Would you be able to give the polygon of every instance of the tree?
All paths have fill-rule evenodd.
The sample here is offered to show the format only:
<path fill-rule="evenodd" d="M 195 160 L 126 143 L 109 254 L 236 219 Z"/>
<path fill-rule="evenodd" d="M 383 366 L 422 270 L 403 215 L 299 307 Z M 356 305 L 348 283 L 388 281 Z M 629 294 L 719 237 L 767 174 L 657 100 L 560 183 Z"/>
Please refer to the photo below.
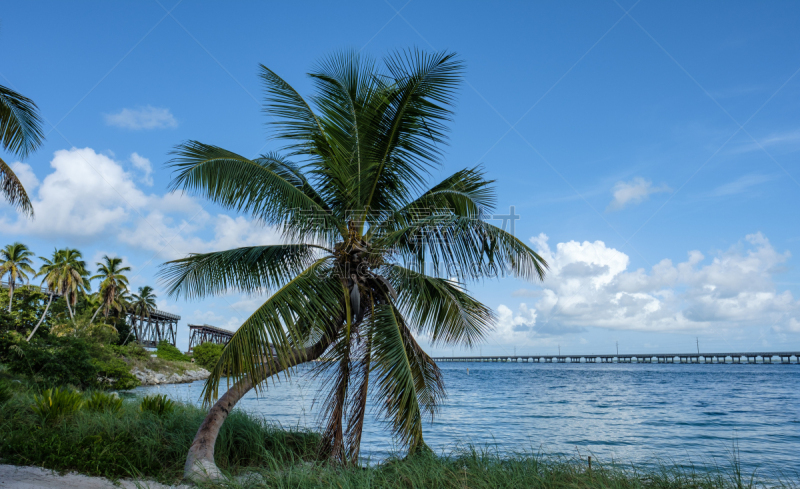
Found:
<path fill-rule="evenodd" d="M 59 250 L 54 250 L 52 259 L 40 257 L 43 262 L 39 270 L 36 274 L 36 277 L 43 276 L 41 285 L 47 289 L 48 293 L 48 301 L 44 311 L 40 319 L 26 340 L 29 342 L 44 320 L 48 312 L 54 296 L 60 289 L 60 282 L 61 274 Z"/>
<path fill-rule="evenodd" d="M 140 325 L 143 322 L 145 317 L 149 318 L 152 311 L 156 309 L 156 302 L 157 297 L 152 288 L 152 287 L 146 285 L 138 289 L 138 294 L 131 294 L 129 306 L 132 313 L 139 316 Z M 121 344 L 125 344 L 127 338 Z"/>
<path fill-rule="evenodd" d="M 44 139 L 37 107 L 33 101 L 10 89 L 0 85 L 0 145 L 5 150 L 10 152 L 23 159 L 30 153 L 40 147 Z M 6 162 L 0 159 L 0 190 L 9 204 L 31 217 L 33 216 L 33 208 L 29 198 L 21 182 Z"/>
<path fill-rule="evenodd" d="M 58 260 L 56 264 L 59 271 L 58 284 L 58 290 L 67 302 L 67 309 L 70 319 L 75 320 L 75 313 L 74 309 L 80 295 L 88 292 L 91 287 L 89 283 L 89 273 L 86 269 L 86 262 L 82 260 L 83 256 L 80 251 L 70 248 L 65 248 L 55 253 Z"/>
<path fill-rule="evenodd" d="M 209 342 L 205 342 L 194 347 L 192 351 L 192 357 L 195 361 L 195 363 L 204 368 L 208 369 L 212 369 L 219 359 L 225 346 Z"/>
<path fill-rule="evenodd" d="M 122 259 L 116 257 L 112 258 L 105 255 L 102 262 L 97 262 L 98 270 L 98 274 L 91 277 L 90 280 L 101 279 L 99 290 L 102 303 L 91 318 L 90 325 L 102 308 L 104 311 L 105 316 L 108 317 L 110 310 L 121 311 L 124 306 L 123 302 L 124 294 L 128 287 L 128 280 L 123 272 L 130 272 L 130 267 L 122 267 Z"/>
<path fill-rule="evenodd" d="M 272 153 L 251 159 L 213 145 L 190 140 L 176 147 L 171 165 L 176 173 L 171 188 L 201 195 L 219 205 L 242 212 L 282 232 L 286 244 L 245 247 L 190 256 L 167 263 L 162 271 L 170 295 L 197 298 L 235 291 L 251 294 L 272 293 L 230 339 L 203 390 L 204 402 L 212 405 L 187 454 L 185 476 L 217 477 L 213 448 L 222 423 L 241 396 L 280 371 L 289 376 L 292 366 L 325 356 L 320 365 L 330 376 L 332 388 L 324 403 L 325 429 L 322 448 L 334 461 L 345 463 L 357 460 L 369 386 L 376 390 L 380 408 L 398 440 L 412 451 L 423 448 L 422 420 L 432 417 L 445 393 L 439 369 L 418 344 L 414 335 L 427 335 L 433 344 L 471 346 L 482 340 L 493 326 L 494 312 L 471 296 L 464 287 L 467 281 L 502 273 L 528 279 L 543 279 L 546 263 L 520 240 L 483 219 L 494 203 L 494 187 L 480 168 L 462 169 L 425 191 L 426 175 L 439 164 L 454 96 L 461 79 L 462 64 L 450 53 L 398 52 L 384 59 L 383 67 L 355 53 L 339 53 L 322 61 L 310 75 L 316 89 L 314 108 L 277 74 L 262 65 L 260 75 L 267 92 L 265 111 L 275 118 L 276 138 L 287 141 L 284 155 Z M 234 384 L 219 398 L 220 384 L 224 375 Z"/>
<path fill-rule="evenodd" d="M 0 260 L 3 260 L 0 264 L 0 277 L 8 274 L 9 298 L 8 312 L 12 312 L 12 304 L 14 292 L 17 282 L 23 283 L 29 279 L 28 274 L 35 275 L 35 271 L 31 266 L 32 262 L 31 257 L 35 256 L 26 245 L 18 242 L 5 246 L 0 252 Z"/>

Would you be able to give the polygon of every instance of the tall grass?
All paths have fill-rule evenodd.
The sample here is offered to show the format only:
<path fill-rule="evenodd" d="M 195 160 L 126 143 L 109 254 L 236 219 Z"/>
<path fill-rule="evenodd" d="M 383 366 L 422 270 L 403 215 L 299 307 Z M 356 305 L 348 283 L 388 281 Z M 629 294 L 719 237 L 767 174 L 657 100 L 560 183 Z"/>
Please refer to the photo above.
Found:
<path fill-rule="evenodd" d="M 188 449 L 205 415 L 203 411 L 193 406 L 176 404 L 173 411 L 160 416 L 140 410 L 138 401 L 125 401 L 117 412 L 84 410 L 43 425 L 40 417 L 32 410 L 33 396 L 27 393 L 19 393 L 4 405 L 0 423 L 0 457 L 3 463 L 40 466 L 57 470 L 69 470 L 116 479 L 133 475 L 165 481 L 174 481 L 180 478 Z M 261 467 L 292 464 L 313 458 L 318 435 L 309 432 L 285 430 L 239 411 L 233 411 L 221 431 L 215 451 L 217 464 L 225 470 L 235 474 L 247 467 Z"/>

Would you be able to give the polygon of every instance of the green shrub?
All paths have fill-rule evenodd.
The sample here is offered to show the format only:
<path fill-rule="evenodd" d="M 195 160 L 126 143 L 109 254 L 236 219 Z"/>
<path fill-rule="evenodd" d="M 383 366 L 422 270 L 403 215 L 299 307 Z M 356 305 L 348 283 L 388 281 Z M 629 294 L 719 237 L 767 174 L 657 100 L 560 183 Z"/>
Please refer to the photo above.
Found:
<path fill-rule="evenodd" d="M 10 373 L 25 375 L 45 387 L 53 387 L 63 385 L 70 385 L 84 389 L 94 386 L 97 382 L 98 371 L 92 360 L 88 343 L 84 340 L 76 338 L 48 336 L 47 338 L 34 338 L 30 343 L 23 341 L 16 345 L 19 353 L 12 353 L 7 356 L 8 365 Z"/>
<path fill-rule="evenodd" d="M 163 340 L 158 343 L 156 353 L 157 357 L 165 360 L 172 361 L 181 361 L 188 362 L 191 360 L 187 356 L 180 352 L 178 348 L 170 344 L 169 342 Z"/>
<path fill-rule="evenodd" d="M 150 412 L 160 416 L 167 415 L 174 411 L 176 405 L 175 402 L 169 399 L 164 395 L 155 395 L 153 396 L 147 396 L 142 399 L 139 407 L 142 412 Z"/>
<path fill-rule="evenodd" d="M 85 404 L 85 407 L 90 410 L 98 412 L 106 412 L 117 413 L 121 409 L 123 402 L 119 396 L 111 394 L 107 394 L 102 392 L 93 392 Z"/>
<path fill-rule="evenodd" d="M 130 372 L 130 368 L 125 362 L 118 358 L 110 358 L 104 361 L 98 360 L 93 360 L 93 363 L 97 369 L 98 377 L 96 386 L 100 388 L 104 388 L 120 390 L 128 390 L 136 387 L 141 384 L 138 379 Z"/>
<path fill-rule="evenodd" d="M 83 406 L 84 402 L 80 393 L 67 388 L 46 389 L 41 396 L 34 396 L 34 404 L 31 406 L 33 411 L 40 417 L 43 422 L 52 421 L 71 415 L 80 410 Z"/>
<path fill-rule="evenodd" d="M 209 342 L 206 342 L 193 348 L 193 356 L 195 363 L 208 370 L 210 370 L 215 366 L 221 355 L 225 346 Z"/>
<path fill-rule="evenodd" d="M 12 398 L 14 394 L 9 383 L 4 380 L 0 380 L 0 405 L 4 404 Z"/>

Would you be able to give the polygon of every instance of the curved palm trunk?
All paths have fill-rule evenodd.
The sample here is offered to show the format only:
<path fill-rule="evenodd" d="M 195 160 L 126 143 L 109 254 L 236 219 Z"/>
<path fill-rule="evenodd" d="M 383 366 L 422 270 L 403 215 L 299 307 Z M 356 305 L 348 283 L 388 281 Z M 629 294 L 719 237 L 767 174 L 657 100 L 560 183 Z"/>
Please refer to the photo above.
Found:
<path fill-rule="evenodd" d="M 96 311 L 92 317 L 89 324 L 90 326 L 96 318 L 100 311 L 102 310 L 103 306 L 102 304 Z"/>
<path fill-rule="evenodd" d="M 68 311 L 70 318 L 74 323 L 74 315 L 71 307 L 69 295 L 66 295 L 65 298 Z"/>
<path fill-rule="evenodd" d="M 11 280 L 9 280 L 9 299 L 8 312 L 11 313 L 12 311 L 12 307 L 14 291 L 15 287 L 14 286 L 14 282 Z"/>
<path fill-rule="evenodd" d="M 29 342 L 44 320 L 51 304 L 53 298 L 53 294 L 49 294 L 49 298 L 45 311 L 44 311 L 42 316 L 37 324 L 27 339 L 28 343 Z"/>
<path fill-rule="evenodd" d="M 202 480 L 219 478 L 221 474 L 214 461 L 214 449 L 217 438 L 222 425 L 238 401 L 255 386 L 249 378 L 244 378 L 232 386 L 212 407 L 198 430 L 187 455 L 183 476 L 187 479 L 198 479 Z M 295 350 L 292 360 L 284 367 L 274 363 L 265 366 L 264 380 L 286 369 L 319 358 L 332 343 L 337 334 L 330 334 L 325 336 L 315 344 L 303 350 Z"/>

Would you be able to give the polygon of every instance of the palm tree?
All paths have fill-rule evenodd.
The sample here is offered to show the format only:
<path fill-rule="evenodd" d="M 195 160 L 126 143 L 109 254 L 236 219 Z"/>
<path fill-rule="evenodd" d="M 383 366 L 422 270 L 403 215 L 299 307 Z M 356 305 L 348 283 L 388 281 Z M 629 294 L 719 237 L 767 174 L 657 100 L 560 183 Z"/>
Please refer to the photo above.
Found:
<path fill-rule="evenodd" d="M 156 310 L 156 301 L 157 297 L 152 287 L 146 285 L 138 288 L 138 294 L 131 294 L 131 297 L 129 301 L 129 307 L 132 314 L 140 316 L 139 317 L 140 326 L 143 322 L 145 317 L 149 319 L 152 311 Z M 123 343 L 124 345 L 130 335 L 130 331 L 128 335 Z M 130 329 L 133 331 L 134 327 Z"/>
<path fill-rule="evenodd" d="M 46 316 L 55 294 L 59 293 L 61 272 L 60 267 L 60 256 L 61 250 L 54 250 L 52 259 L 40 257 L 43 262 L 35 276 L 43 276 L 42 287 L 46 287 L 49 298 L 45 309 L 40 319 L 27 339 L 28 343 L 29 342 L 44 320 Z"/>
<path fill-rule="evenodd" d="M 310 75 L 315 86 L 314 108 L 273 71 L 261 65 L 261 77 L 267 92 L 265 110 L 275 118 L 276 137 L 288 141 L 284 155 L 268 154 L 252 159 L 194 140 L 177 146 L 171 165 L 177 173 L 171 188 L 199 194 L 224 207 L 241 211 L 281 231 L 287 244 L 248 247 L 193 255 L 167 263 L 162 271 L 170 295 L 197 298 L 233 291 L 254 294 L 270 289 L 275 291 L 235 332 L 203 389 L 204 403 L 214 403 L 192 442 L 185 466 L 185 476 L 218 476 L 213 447 L 223 421 L 241 397 L 271 376 L 325 355 L 322 367 L 331 377 L 331 389 L 322 414 L 326 417 L 322 449 L 338 462 L 353 462 L 358 456 L 368 388 L 372 385 L 381 401 L 379 407 L 400 442 L 413 451 L 424 447 L 422 422 L 432 417 L 445 393 L 439 369 L 417 343 L 415 335 L 426 335 L 433 344 L 473 347 L 492 329 L 494 312 L 471 296 L 461 283 L 501 272 L 530 280 L 543 278 L 547 264 L 536 253 L 511 234 L 482 220 L 494 201 L 494 187 L 480 168 L 462 169 L 425 191 L 426 175 L 439 164 L 454 94 L 461 80 L 462 64 L 449 53 L 398 52 L 384 59 L 383 67 L 354 53 L 339 53 L 323 61 Z M 222 376 L 235 383 L 219 398 Z"/>
<path fill-rule="evenodd" d="M 89 274 L 86 268 L 86 263 L 82 259 L 82 253 L 76 249 L 65 248 L 56 252 L 54 256 L 55 261 L 53 265 L 57 271 L 57 290 L 65 299 L 70 318 L 74 321 L 74 308 L 80 295 L 85 293 L 90 289 Z"/>
<path fill-rule="evenodd" d="M 12 304 L 14 292 L 17 281 L 21 283 L 29 279 L 27 273 L 35 274 L 35 270 L 31 266 L 32 262 L 30 258 L 36 255 L 25 245 L 19 242 L 14 243 L 6 246 L 0 251 L 0 260 L 3 260 L 0 264 L 0 277 L 8 274 L 9 296 L 8 312 L 12 312 Z"/>
<path fill-rule="evenodd" d="M 122 267 L 122 259 L 116 257 L 112 258 L 105 255 L 102 262 L 97 262 L 98 270 L 98 274 L 91 277 L 90 280 L 100 279 L 102 280 L 99 287 L 99 293 L 102 299 L 102 304 L 96 311 L 92 317 L 89 324 L 93 322 L 100 310 L 104 309 L 105 316 L 108 317 L 109 313 L 112 308 L 118 311 L 123 310 L 123 305 L 119 299 L 128 287 L 128 280 L 124 273 L 131 271 L 130 267 Z"/>
<path fill-rule="evenodd" d="M 29 153 L 37 149 L 42 144 L 44 137 L 41 127 L 41 122 L 36 104 L 31 100 L 8 88 L 0 85 L 0 145 L 3 149 L 12 153 L 21 158 L 25 158 Z M 0 190 L 8 202 L 29 216 L 33 217 L 33 207 L 25 190 L 18 178 L 7 163 L 0 158 Z"/>

